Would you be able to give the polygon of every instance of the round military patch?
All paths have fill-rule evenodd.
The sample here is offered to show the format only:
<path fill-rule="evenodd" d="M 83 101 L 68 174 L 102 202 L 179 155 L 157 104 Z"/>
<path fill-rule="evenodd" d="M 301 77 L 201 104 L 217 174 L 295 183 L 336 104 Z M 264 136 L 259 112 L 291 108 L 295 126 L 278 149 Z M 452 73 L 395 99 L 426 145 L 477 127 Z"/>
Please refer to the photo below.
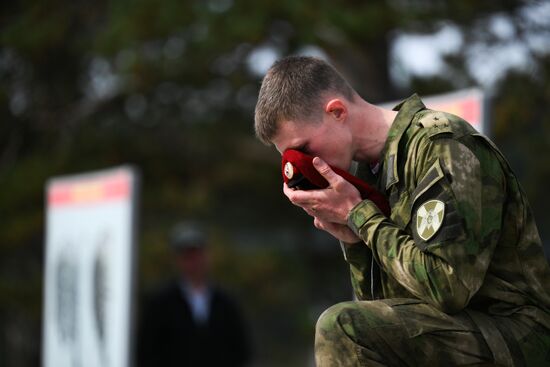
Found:
<path fill-rule="evenodd" d="M 421 205 L 417 211 L 416 228 L 417 234 L 425 241 L 426 241 L 433 237 L 441 227 L 443 221 L 445 210 L 445 204 L 439 200 L 429 200 Z"/>
<path fill-rule="evenodd" d="M 287 162 L 285 165 L 284 169 L 284 173 L 285 175 L 289 180 L 292 179 L 292 178 L 294 174 L 294 168 L 291 162 Z"/>

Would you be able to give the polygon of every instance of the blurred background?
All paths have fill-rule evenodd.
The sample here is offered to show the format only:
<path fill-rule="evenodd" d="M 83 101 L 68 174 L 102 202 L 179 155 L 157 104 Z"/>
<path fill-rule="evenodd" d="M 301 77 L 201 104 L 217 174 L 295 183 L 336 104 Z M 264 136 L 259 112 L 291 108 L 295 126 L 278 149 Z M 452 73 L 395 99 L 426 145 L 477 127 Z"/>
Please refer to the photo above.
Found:
<path fill-rule="evenodd" d="M 550 232 L 550 163 L 550 1 L 396 0 L 347 1 L 145 0 L 84 1 L 80 0 L 2 1 L 0 12 L 0 366 L 37 366 L 40 362 L 45 220 L 44 185 L 49 177 L 130 163 L 140 168 L 142 181 L 139 228 L 137 306 L 145 293 L 173 273 L 166 236 L 176 221 L 189 218 L 205 222 L 212 236 L 212 275 L 238 299 L 250 326 L 254 351 L 253 366 L 303 366 L 311 363 L 315 320 L 329 305 L 352 298 L 348 271 L 336 241 L 314 229 L 308 215 L 288 203 L 281 192 L 280 159 L 275 150 L 256 141 L 253 132 L 253 111 L 262 75 L 277 58 L 294 53 L 324 57 L 334 64 L 365 99 L 376 103 L 397 100 L 416 92 L 423 96 L 479 86 L 489 98 L 490 123 L 486 132 L 505 153 L 530 199 L 548 255 Z"/>

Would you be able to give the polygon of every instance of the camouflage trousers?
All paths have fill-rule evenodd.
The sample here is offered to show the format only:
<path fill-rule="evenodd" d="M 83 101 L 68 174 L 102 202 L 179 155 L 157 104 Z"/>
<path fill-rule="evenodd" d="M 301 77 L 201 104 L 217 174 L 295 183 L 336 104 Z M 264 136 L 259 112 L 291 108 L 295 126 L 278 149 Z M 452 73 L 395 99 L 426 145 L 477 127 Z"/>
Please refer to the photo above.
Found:
<path fill-rule="evenodd" d="M 317 367 L 354 366 L 539 366 L 550 366 L 550 333 L 539 325 L 510 317 L 494 318 L 480 313 L 475 321 L 470 311 L 449 315 L 442 312 L 430 305 L 414 299 L 385 299 L 374 301 L 356 301 L 340 303 L 326 310 L 320 317 L 316 325 L 315 354 Z M 487 335 L 477 325 L 481 323 L 490 322 L 504 332 L 506 339 L 499 332 L 495 337 Z"/>

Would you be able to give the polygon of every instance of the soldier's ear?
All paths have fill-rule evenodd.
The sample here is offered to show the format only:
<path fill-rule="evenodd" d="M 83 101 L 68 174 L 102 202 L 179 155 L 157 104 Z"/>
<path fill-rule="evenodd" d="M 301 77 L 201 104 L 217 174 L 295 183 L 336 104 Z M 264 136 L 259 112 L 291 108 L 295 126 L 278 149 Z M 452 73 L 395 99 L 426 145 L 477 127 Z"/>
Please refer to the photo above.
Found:
<path fill-rule="evenodd" d="M 325 106 L 325 112 L 333 117 L 335 120 L 340 121 L 344 121 L 347 117 L 348 112 L 346 104 L 340 99 L 336 98 L 337 99 L 332 99 L 327 102 Z"/>

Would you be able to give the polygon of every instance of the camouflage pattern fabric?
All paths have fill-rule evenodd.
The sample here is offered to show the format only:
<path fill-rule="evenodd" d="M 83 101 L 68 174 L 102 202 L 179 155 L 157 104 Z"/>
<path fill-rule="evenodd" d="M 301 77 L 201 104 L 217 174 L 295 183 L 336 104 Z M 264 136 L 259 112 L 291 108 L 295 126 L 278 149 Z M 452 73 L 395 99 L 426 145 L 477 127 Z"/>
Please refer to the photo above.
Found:
<path fill-rule="evenodd" d="M 399 112 L 390 130 L 378 174 L 374 175 L 367 164 L 359 164 L 356 174 L 386 194 L 392 209 L 391 218 L 386 218 L 369 199 L 361 202 L 349 213 L 348 224 L 365 243 L 342 244 L 346 260 L 350 265 L 352 284 L 358 302 L 349 302 L 333 306 L 319 318 L 316 336 L 316 357 L 318 366 L 392 366 L 447 365 L 550 366 L 550 269 L 544 255 L 536 226 L 525 195 L 505 159 L 492 143 L 457 116 L 426 109 L 419 97 L 415 95 L 396 107 Z"/>
<path fill-rule="evenodd" d="M 491 359 L 491 352 L 484 342 L 481 334 L 469 319 L 464 315 L 450 316 L 418 300 L 410 299 L 387 299 L 375 301 L 346 302 L 333 306 L 323 314 L 317 326 L 316 352 L 317 366 L 437 366 L 474 365 Z"/>

